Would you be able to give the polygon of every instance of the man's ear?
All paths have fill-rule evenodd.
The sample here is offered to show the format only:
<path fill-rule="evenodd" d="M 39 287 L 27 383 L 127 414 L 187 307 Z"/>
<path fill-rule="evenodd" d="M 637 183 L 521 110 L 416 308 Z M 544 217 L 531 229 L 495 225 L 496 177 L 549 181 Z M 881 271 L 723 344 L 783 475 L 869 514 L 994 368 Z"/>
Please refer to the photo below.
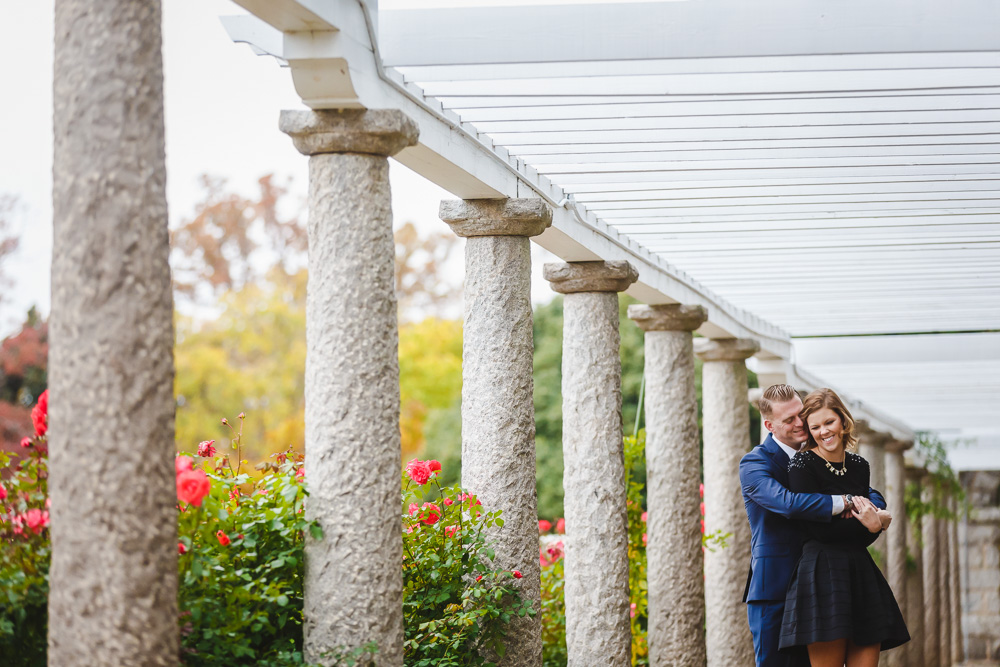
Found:
<path fill-rule="evenodd" d="M 763 422 L 764 428 L 769 432 L 773 433 L 771 420 L 765 419 Z"/>

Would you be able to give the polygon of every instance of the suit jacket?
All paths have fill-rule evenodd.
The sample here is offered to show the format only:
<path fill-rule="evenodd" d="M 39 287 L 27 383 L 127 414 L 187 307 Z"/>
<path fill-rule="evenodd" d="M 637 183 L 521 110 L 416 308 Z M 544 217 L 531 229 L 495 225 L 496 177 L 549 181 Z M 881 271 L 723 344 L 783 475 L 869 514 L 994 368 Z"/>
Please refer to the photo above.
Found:
<path fill-rule="evenodd" d="M 796 524 L 796 520 L 832 521 L 833 500 L 830 495 L 810 493 L 793 493 L 787 490 L 789 458 L 769 433 L 765 440 L 742 458 L 739 471 L 744 502 L 751 529 L 751 562 L 743 601 L 783 601 L 791 575 L 799 557 L 805 537 Z M 876 506 L 885 509 L 885 499 L 876 491 L 869 489 L 869 497 Z"/>

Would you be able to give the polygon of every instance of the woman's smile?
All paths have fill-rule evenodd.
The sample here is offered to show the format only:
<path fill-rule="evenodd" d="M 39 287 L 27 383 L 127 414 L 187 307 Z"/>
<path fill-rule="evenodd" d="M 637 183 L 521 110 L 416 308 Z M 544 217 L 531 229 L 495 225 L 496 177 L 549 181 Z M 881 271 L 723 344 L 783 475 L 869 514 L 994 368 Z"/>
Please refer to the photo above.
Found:
<path fill-rule="evenodd" d="M 832 409 L 824 408 L 813 413 L 808 416 L 808 431 L 817 444 L 818 453 L 825 458 L 835 462 L 843 461 L 843 427 L 840 417 Z"/>

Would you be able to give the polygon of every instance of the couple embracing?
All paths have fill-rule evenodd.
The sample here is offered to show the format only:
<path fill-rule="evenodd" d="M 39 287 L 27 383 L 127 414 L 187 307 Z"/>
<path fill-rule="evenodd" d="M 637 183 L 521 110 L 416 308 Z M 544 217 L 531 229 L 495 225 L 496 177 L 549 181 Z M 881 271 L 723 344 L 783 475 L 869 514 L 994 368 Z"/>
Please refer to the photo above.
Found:
<path fill-rule="evenodd" d="M 870 464 L 854 452 L 857 443 L 855 422 L 841 399 L 829 388 L 812 392 L 802 401 L 791 386 L 782 384 L 766 388 L 758 404 L 769 436 L 740 461 L 740 478 L 745 505 L 752 532 L 750 569 L 745 596 L 757 667 L 877 667 L 880 652 L 907 642 L 910 637 L 892 591 L 866 549 L 892 521 L 882 494 L 870 487 Z"/>

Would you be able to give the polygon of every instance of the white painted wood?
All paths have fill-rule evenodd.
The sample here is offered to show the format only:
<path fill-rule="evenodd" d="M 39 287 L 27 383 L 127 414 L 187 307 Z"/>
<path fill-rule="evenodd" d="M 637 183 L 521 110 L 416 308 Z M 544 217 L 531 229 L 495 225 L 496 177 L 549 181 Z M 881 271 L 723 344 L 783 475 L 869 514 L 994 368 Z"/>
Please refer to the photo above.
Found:
<path fill-rule="evenodd" d="M 812 114 L 849 114 L 881 112 L 906 114 L 921 111 L 972 110 L 996 110 L 1000 105 L 1000 95 L 960 95 L 917 97 L 890 97 L 884 98 L 832 97 L 820 99 L 802 99 L 748 100 L 732 97 L 721 100 L 690 102 L 667 101 L 600 104 L 581 103 L 576 105 L 516 106 L 472 108 L 459 102 L 451 107 L 467 122 L 476 123 L 514 121 L 556 120 L 600 118 L 681 117 L 689 116 L 720 117 L 765 114 L 781 118 Z"/>
<path fill-rule="evenodd" d="M 994 51 L 1000 49 L 995 27 L 1000 24 L 1000 7 L 988 0 L 953 0 L 947 4 L 931 0 L 886 0 L 875 5 L 863 0 L 841 0 L 834 5 L 797 2 L 793 0 L 759 0 L 751 4 L 738 0 L 716 0 L 693 2 L 461 8 L 383 12 L 379 39 L 383 46 L 386 64 L 395 66 L 644 59 L 827 54 Z"/>

